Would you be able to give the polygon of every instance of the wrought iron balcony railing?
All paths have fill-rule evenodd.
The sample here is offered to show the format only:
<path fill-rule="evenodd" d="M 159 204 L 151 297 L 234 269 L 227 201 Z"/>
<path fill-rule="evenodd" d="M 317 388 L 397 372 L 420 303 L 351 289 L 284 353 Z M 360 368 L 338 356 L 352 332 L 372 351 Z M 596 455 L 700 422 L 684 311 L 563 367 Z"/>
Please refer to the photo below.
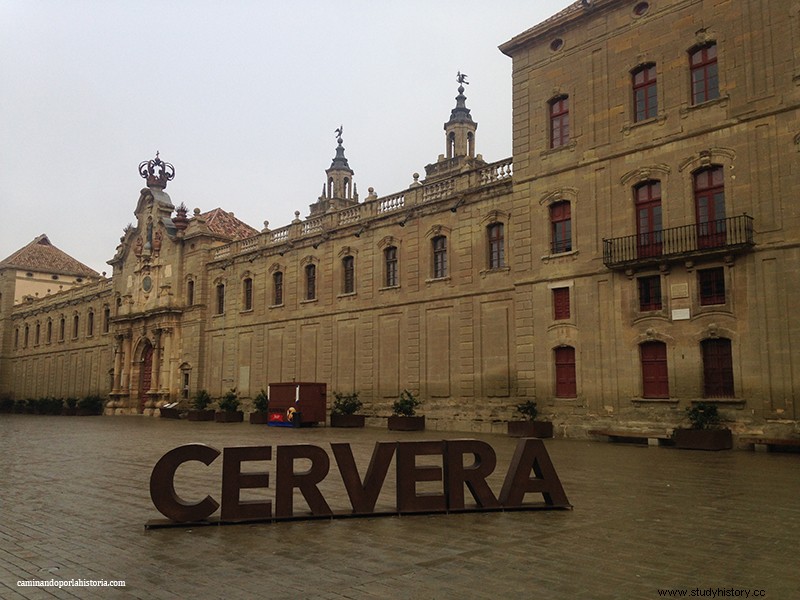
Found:
<path fill-rule="evenodd" d="M 655 264 L 701 256 L 733 253 L 745 251 L 754 245 L 753 234 L 753 218 L 745 214 L 739 216 L 633 235 L 603 240 L 604 250 L 603 260 L 605 265 L 612 269 Z"/>

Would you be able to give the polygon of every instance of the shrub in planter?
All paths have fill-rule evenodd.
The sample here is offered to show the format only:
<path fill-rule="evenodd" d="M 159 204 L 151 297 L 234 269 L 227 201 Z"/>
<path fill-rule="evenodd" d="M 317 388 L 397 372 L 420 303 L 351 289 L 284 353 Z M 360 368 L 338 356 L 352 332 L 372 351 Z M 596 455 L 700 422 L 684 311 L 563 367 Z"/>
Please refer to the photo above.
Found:
<path fill-rule="evenodd" d="M 425 416 L 416 416 L 416 410 L 423 402 L 415 397 L 408 389 L 404 389 L 399 398 L 394 402 L 392 407 L 393 413 L 388 420 L 388 429 L 392 430 L 409 431 L 414 431 L 423 430 L 425 426 Z"/>
<path fill-rule="evenodd" d="M 38 410 L 38 399 L 30 398 L 25 400 L 25 412 L 29 414 L 36 414 Z"/>
<path fill-rule="evenodd" d="M 13 398 L 9 395 L 2 395 L 0 398 L 0 413 L 12 413 L 14 409 L 15 402 Z"/>
<path fill-rule="evenodd" d="M 364 427 L 365 416 L 356 414 L 362 408 L 362 403 L 358 398 L 358 392 L 353 392 L 350 394 L 343 394 L 338 392 L 334 392 L 335 399 L 333 403 L 330 422 L 332 427 Z"/>
<path fill-rule="evenodd" d="M 72 397 L 68 397 L 64 402 L 65 406 L 62 410 L 63 415 L 71 416 L 75 416 L 77 413 L 77 398 Z"/>
<path fill-rule="evenodd" d="M 47 397 L 40 400 L 40 407 L 39 405 L 40 414 L 55 415 L 60 415 L 63 407 L 63 402 L 61 399 L 52 397 Z"/>
<path fill-rule="evenodd" d="M 196 395 L 193 401 L 193 409 L 189 410 L 187 417 L 188 421 L 207 421 L 214 420 L 214 415 L 215 411 L 207 408 L 212 400 L 210 394 L 205 390 L 199 390 Z"/>
<path fill-rule="evenodd" d="M 679 428 L 674 430 L 673 437 L 676 447 L 684 449 L 715 450 L 724 450 L 732 448 L 732 435 L 729 429 L 720 427 L 720 418 L 716 404 L 704 402 L 699 402 L 686 409 L 686 415 L 690 422 L 690 429 Z"/>
<path fill-rule="evenodd" d="M 102 414 L 103 406 L 103 398 L 97 395 L 91 395 L 80 399 L 77 403 L 77 416 L 93 416 Z"/>
<path fill-rule="evenodd" d="M 508 435 L 515 437 L 526 437 L 549 438 L 553 437 L 553 426 L 551 421 L 537 421 L 538 409 L 535 401 L 528 400 L 517 405 L 515 409 L 527 419 L 523 421 L 510 421 L 508 424 Z"/>
<path fill-rule="evenodd" d="M 239 422 L 243 421 L 243 412 L 238 410 L 240 404 L 240 400 L 234 387 L 228 391 L 218 403 L 220 410 L 215 413 L 215 421 L 220 422 Z"/>
<path fill-rule="evenodd" d="M 24 399 L 19 399 L 15 401 L 14 408 L 14 412 L 17 413 L 25 413 L 27 410 L 27 403 Z"/>
<path fill-rule="evenodd" d="M 266 391 L 262 389 L 254 399 L 253 404 L 255 411 L 250 413 L 249 418 L 251 424 L 268 424 L 269 415 L 268 411 L 269 407 L 269 399 Z"/>

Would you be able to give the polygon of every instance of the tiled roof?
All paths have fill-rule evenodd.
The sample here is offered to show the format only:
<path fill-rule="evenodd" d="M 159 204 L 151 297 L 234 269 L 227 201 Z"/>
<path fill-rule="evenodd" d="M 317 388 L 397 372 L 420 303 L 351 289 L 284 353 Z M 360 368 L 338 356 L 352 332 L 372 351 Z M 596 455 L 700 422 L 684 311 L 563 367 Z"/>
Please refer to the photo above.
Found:
<path fill-rule="evenodd" d="M 220 208 L 216 208 L 212 210 L 201 214 L 200 217 L 205 219 L 206 225 L 211 233 L 224 237 L 231 240 L 239 240 L 255 236 L 259 234 L 257 230 L 235 217 L 233 213 L 228 213 Z"/>
<path fill-rule="evenodd" d="M 52 245 L 47 236 L 44 233 L 25 246 L 0 262 L 0 268 L 11 268 L 58 274 L 78 276 L 101 277 L 97 272 Z"/>

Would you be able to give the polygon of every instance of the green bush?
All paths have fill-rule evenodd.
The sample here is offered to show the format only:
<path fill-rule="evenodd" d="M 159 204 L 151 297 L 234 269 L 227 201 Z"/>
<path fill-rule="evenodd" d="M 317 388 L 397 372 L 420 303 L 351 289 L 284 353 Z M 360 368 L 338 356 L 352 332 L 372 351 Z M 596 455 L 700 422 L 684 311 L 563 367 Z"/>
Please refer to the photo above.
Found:
<path fill-rule="evenodd" d="M 350 394 L 343 394 L 338 392 L 334 392 L 335 399 L 332 408 L 332 414 L 337 415 L 352 415 L 357 413 L 362 407 L 362 403 L 358 398 L 358 392 L 353 392 Z"/>
<path fill-rule="evenodd" d="M 538 411 L 536 402 L 532 400 L 528 400 L 525 402 L 521 403 L 516 406 L 516 410 L 530 421 L 534 421 L 538 415 Z"/>
<path fill-rule="evenodd" d="M 209 405 L 212 401 L 210 394 L 205 390 L 199 390 L 194 398 L 193 405 L 196 410 L 205 410 Z"/>
<path fill-rule="evenodd" d="M 102 397 L 98 395 L 90 395 L 80 399 L 77 403 L 77 408 L 95 415 L 98 415 L 102 413 L 104 401 Z"/>
<path fill-rule="evenodd" d="M 393 404 L 392 408 L 394 416 L 414 416 L 417 408 L 422 404 L 422 401 L 417 398 L 408 390 L 404 389 L 400 396 Z"/>
<path fill-rule="evenodd" d="M 69 397 L 65 400 L 66 406 L 66 407 L 70 409 L 74 409 L 77 407 L 78 399 L 73 397 Z"/>
<path fill-rule="evenodd" d="M 39 414 L 58 415 L 60 414 L 63 406 L 63 402 L 61 399 L 52 397 L 46 397 L 39 400 Z"/>
<path fill-rule="evenodd" d="M 228 412 L 236 412 L 238 409 L 240 404 L 240 400 L 237 393 L 235 388 L 233 388 L 227 392 L 219 402 L 219 407 L 221 411 Z"/>
<path fill-rule="evenodd" d="M 4 412 L 9 413 L 13 411 L 15 403 L 14 399 L 9 395 L 2 395 L 0 398 L 0 412 Z"/>
<path fill-rule="evenodd" d="M 253 403 L 254 407 L 257 412 L 267 412 L 269 404 L 269 399 L 266 391 L 262 389 L 255 398 Z"/>
<path fill-rule="evenodd" d="M 718 427 L 721 419 L 718 413 L 718 408 L 716 404 L 703 402 L 699 402 L 691 406 L 686 408 L 686 413 L 691 425 L 691 429 L 712 429 Z"/>

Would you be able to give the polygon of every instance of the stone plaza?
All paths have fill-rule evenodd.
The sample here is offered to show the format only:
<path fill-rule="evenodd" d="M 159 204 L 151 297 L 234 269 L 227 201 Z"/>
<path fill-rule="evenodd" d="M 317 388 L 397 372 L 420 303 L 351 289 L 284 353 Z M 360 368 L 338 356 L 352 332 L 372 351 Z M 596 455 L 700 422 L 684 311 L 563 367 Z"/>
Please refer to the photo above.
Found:
<path fill-rule="evenodd" d="M 167 419 L 1 415 L 0 426 L 0 598 L 88 598 L 129 597 L 145 599 L 211 598 L 528 598 L 651 599 L 685 592 L 686 597 L 761 597 L 783 599 L 800 597 L 800 576 L 792 555 L 800 535 L 800 455 L 741 451 L 707 452 L 559 439 L 544 442 L 574 510 L 497 512 L 311 520 L 223 526 L 191 526 L 145 530 L 145 522 L 160 518 L 149 497 L 149 478 L 154 465 L 165 452 L 186 443 L 204 443 L 220 449 L 233 446 L 312 444 L 328 449 L 331 442 L 350 442 L 359 472 L 364 473 L 376 441 L 479 438 L 497 451 L 497 467 L 488 483 L 497 492 L 517 441 L 502 434 L 440 432 L 391 432 L 384 429 L 282 428 L 241 424 L 194 423 Z M 196 462 L 181 466 L 174 480 L 178 494 L 192 502 L 209 495 L 220 501 L 221 459 L 207 467 Z M 330 475 L 319 485 L 334 511 L 350 507 L 332 458 Z M 18 582 L 73 580 L 125 581 L 125 588 L 29 587 Z M 395 471 L 390 468 L 378 505 L 391 500 Z M 273 489 L 249 492 L 245 499 L 271 497 Z M 296 493 L 295 511 L 306 510 L 301 497 Z M 266 463 L 273 487 L 274 464 Z"/>

